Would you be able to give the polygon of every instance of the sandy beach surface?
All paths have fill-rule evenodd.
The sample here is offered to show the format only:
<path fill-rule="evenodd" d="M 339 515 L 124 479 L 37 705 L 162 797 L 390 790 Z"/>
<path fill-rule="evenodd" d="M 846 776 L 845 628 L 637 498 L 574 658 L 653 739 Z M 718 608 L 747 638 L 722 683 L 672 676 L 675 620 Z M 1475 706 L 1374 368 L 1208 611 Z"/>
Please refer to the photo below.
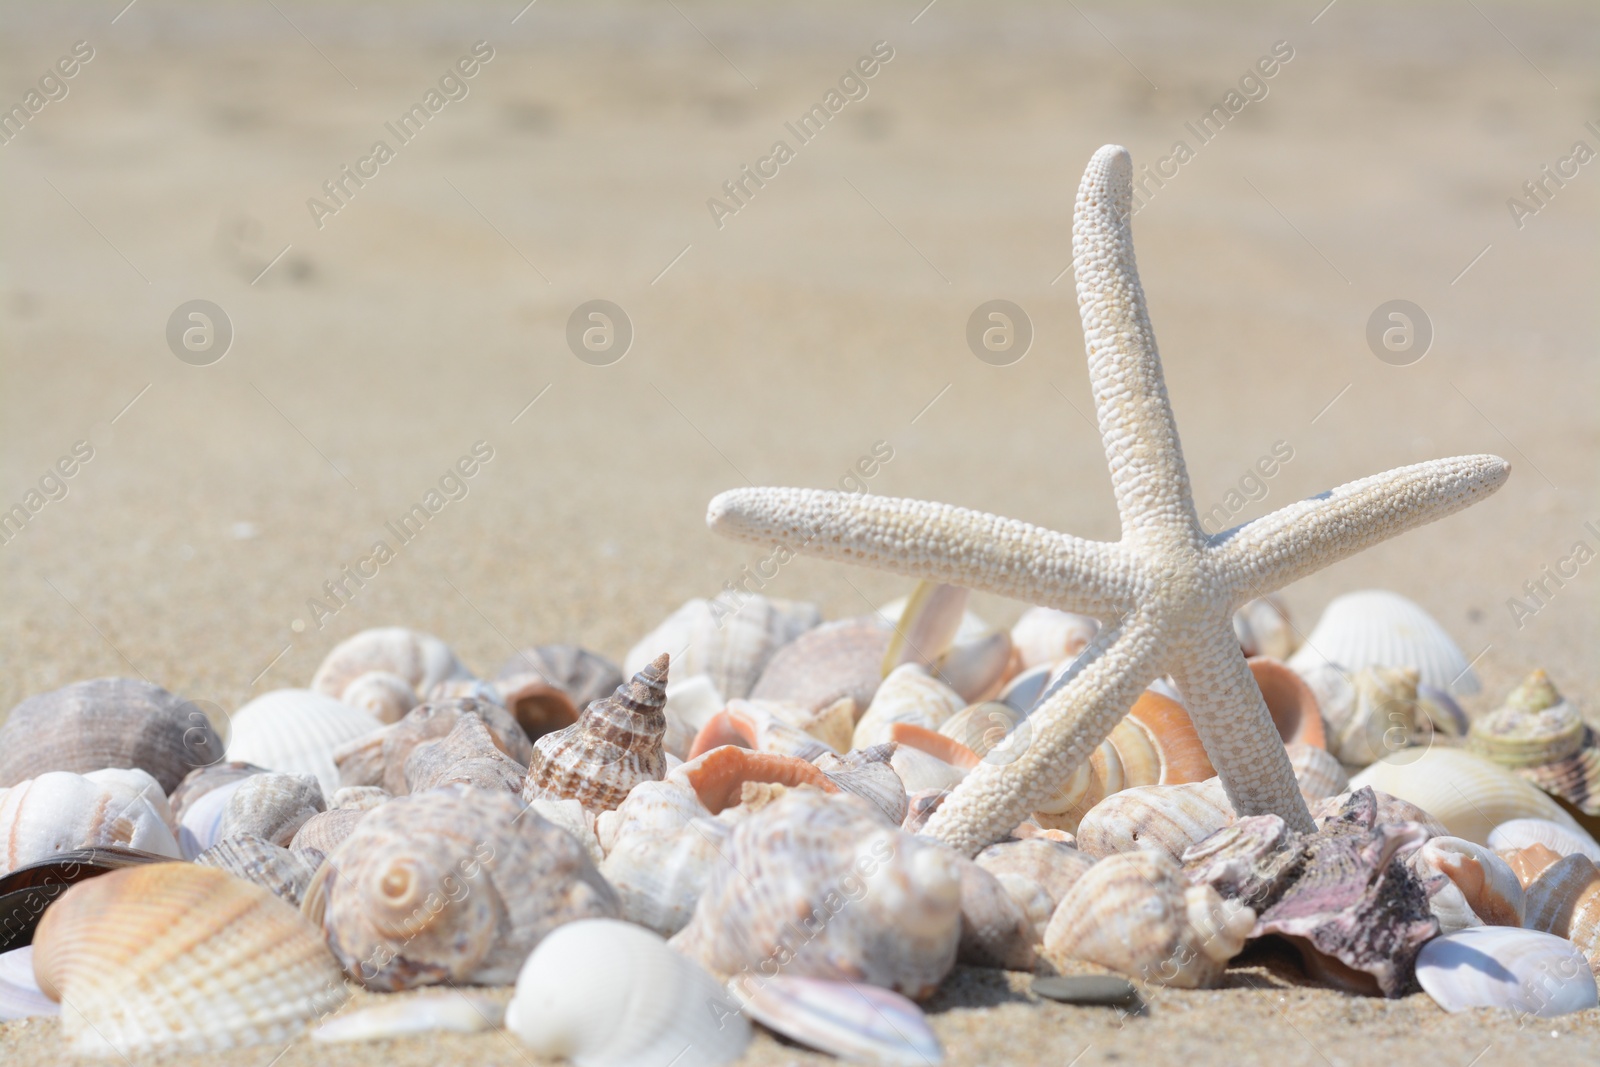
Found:
<path fill-rule="evenodd" d="M 865 487 L 997 512 L 1092 538 L 1118 535 L 1072 291 L 1070 220 L 1076 181 L 1094 148 L 1117 141 L 1152 168 L 1169 159 L 1134 220 L 1141 269 L 1199 509 L 1238 522 L 1360 476 L 1438 456 L 1493 451 L 1514 465 L 1507 486 L 1484 504 L 1319 573 L 1284 592 L 1302 630 L 1337 593 L 1386 586 L 1423 603 L 1476 661 L 1482 711 L 1536 665 L 1590 707 L 1600 704 L 1600 562 L 1577 561 L 1576 545 L 1598 551 L 1595 305 L 1600 162 L 1574 162 L 1577 142 L 1600 151 L 1600 16 L 1581 3 L 1160 5 L 762 4 L 319 5 L 10 4 L 0 18 L 0 107 L 18 102 L 81 41 L 93 55 L 1 150 L 0 509 L 26 508 L 22 529 L 0 529 L 0 708 L 82 677 L 140 675 L 226 715 L 264 690 L 304 684 L 335 642 L 365 627 L 403 623 L 441 635 L 484 674 L 526 643 L 575 640 L 616 658 L 683 599 L 714 594 L 767 554 L 708 534 L 704 505 L 718 490 L 747 484 L 837 487 L 874 448 L 891 450 Z M 1592 1063 L 1600 1012 L 1523 1026 L 1508 1012 L 1447 1016 L 1422 995 L 1388 1003 L 1315 990 L 1280 966 L 1242 969 L 1218 992 L 1158 992 L 1141 1018 L 1030 1001 L 1024 976 L 963 969 L 930 1005 L 951 1063 L 1496 1064 Z M 297 1043 L 278 1063 L 524 1064 L 525 1052 L 492 1033 L 328 1050 Z M 765 585 L 767 594 L 816 600 L 830 618 L 859 613 L 908 590 L 907 581 L 799 559 Z M 1021 306 L 1034 335 L 1020 362 L 989 366 L 968 349 L 968 317 L 993 298 Z M 568 348 L 568 316 L 597 298 L 622 307 L 634 336 L 621 361 L 591 366 Z M 220 361 L 192 366 L 168 347 L 168 318 L 197 298 L 221 307 L 234 336 Z M 1382 361 L 1368 344 L 1368 318 L 1392 299 L 1421 307 L 1432 342 Z M 492 57 L 404 144 L 387 129 L 480 41 Z M 788 129 L 875 48 L 888 57 L 822 131 L 803 141 Z M 0 1025 L 0 1063 L 59 1063 L 55 1022 Z M 389 529 L 476 447 L 490 455 L 404 543 Z M 1275 55 L 1236 115 L 1204 141 L 1191 126 Z M 322 189 L 382 140 L 393 155 L 335 202 Z M 782 142 L 793 157 L 735 202 L 722 189 Z M 809 1062 L 812 1055 L 761 1037 L 750 1063 Z M 181 1062 L 262 1064 L 280 1050 L 260 1048 Z M 345 578 L 381 540 L 392 556 L 360 584 Z M 1255 463 L 1283 445 L 1293 453 L 1270 478 L 1249 481 Z M 1008 624 L 1024 605 L 980 596 L 977 611 Z"/>

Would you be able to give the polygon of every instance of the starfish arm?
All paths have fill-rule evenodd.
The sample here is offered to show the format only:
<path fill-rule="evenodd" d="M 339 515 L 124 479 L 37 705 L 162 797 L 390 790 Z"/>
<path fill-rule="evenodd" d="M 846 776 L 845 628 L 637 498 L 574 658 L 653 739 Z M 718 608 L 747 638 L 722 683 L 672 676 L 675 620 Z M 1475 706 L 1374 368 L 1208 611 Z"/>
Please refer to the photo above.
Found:
<path fill-rule="evenodd" d="M 718 533 L 748 541 L 784 546 L 799 554 L 866 566 L 914 578 L 935 580 L 1052 607 L 1101 617 L 1121 615 L 1132 605 L 1137 569 L 1131 556 L 1113 544 L 1083 540 L 1018 521 L 948 505 L 859 493 L 806 489 L 752 488 L 722 492 L 708 505 L 707 524 Z"/>
<path fill-rule="evenodd" d="M 1294 829 L 1308 832 L 1315 829 L 1282 740 L 1226 617 L 1217 617 L 1181 644 L 1171 672 L 1205 750 L 1238 817 L 1272 813 L 1284 819 Z"/>
<path fill-rule="evenodd" d="M 1509 478 L 1510 464 L 1494 455 L 1476 455 L 1429 461 L 1361 479 L 1288 506 L 1251 522 L 1211 537 L 1220 572 L 1230 578 L 1234 600 L 1238 603 L 1277 589 L 1401 533 L 1462 510 L 1493 493 Z"/>
<path fill-rule="evenodd" d="M 1175 422 L 1166 391 L 1161 362 L 1137 270 L 1131 232 L 1132 164 L 1126 148 L 1109 144 L 1094 153 L 1080 184 L 1074 216 L 1073 247 L 1079 308 L 1084 331 L 1091 383 L 1125 537 L 1153 538 L 1199 545 L 1201 536 Z"/>
<path fill-rule="evenodd" d="M 1150 616 L 1138 612 L 1122 629 L 1109 631 L 1093 646 L 1099 652 L 1083 659 L 1075 677 L 1045 698 L 1013 733 L 1011 743 L 1001 746 L 969 773 L 937 810 L 926 831 L 968 857 L 1006 836 L 1034 810 L 1060 790 L 1080 764 L 1106 738 L 1158 672 L 1157 657 L 1162 632 Z M 1026 729 L 1020 743 L 1015 738 Z"/>

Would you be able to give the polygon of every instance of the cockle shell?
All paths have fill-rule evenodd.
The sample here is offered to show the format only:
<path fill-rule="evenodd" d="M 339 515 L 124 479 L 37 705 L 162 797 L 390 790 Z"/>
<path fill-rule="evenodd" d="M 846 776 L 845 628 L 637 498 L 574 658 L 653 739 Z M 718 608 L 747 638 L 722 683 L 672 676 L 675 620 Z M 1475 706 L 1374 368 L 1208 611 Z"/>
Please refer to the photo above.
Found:
<path fill-rule="evenodd" d="M 1460 695 L 1474 695 L 1482 688 L 1470 664 L 1446 631 L 1419 605 L 1396 593 L 1384 590 L 1368 590 L 1341 595 L 1330 602 L 1304 644 L 1290 659 L 1289 665 L 1303 674 L 1328 661 L 1353 674 L 1367 667 L 1415 668 L 1422 683 Z"/>
<path fill-rule="evenodd" d="M 41 991 L 34 976 L 32 957 L 33 950 L 31 944 L 6 951 L 0 951 L 0 1022 L 39 1016 L 53 1016 L 60 1014 L 60 1005 Z"/>
<path fill-rule="evenodd" d="M 349 991 L 315 928 L 267 890 L 207 866 L 177 863 L 127 868 L 73 886 L 46 913 L 34 938 L 34 965 L 41 989 L 63 1002 L 62 1031 L 76 1052 L 105 1056 L 152 1052 L 208 1052 L 244 1045 L 288 1042 L 311 1020 L 343 1004 Z"/>
<path fill-rule="evenodd" d="M 1568 855 L 1547 868 L 1526 888 L 1523 926 L 1567 938 L 1582 952 L 1592 971 L 1600 975 L 1600 869 L 1585 855 Z"/>
<path fill-rule="evenodd" d="M 1099 630 L 1099 622 L 1090 617 L 1043 607 L 1032 607 L 1025 611 L 1011 629 L 1010 634 L 1024 669 L 1046 666 L 1051 668 L 1074 659 L 1093 641 Z"/>
<path fill-rule="evenodd" d="M 227 804 L 222 816 L 218 841 L 242 834 L 257 836 L 276 845 L 287 847 L 299 829 L 313 816 L 325 810 L 325 800 L 316 780 L 310 776 L 269 772 L 247 777 L 228 793 Z"/>
<path fill-rule="evenodd" d="M 1536 844 L 1544 845 L 1559 855 L 1583 854 L 1600 863 L 1600 846 L 1586 834 L 1576 834 L 1561 824 L 1547 820 L 1534 818 L 1520 818 L 1506 821 L 1493 829 L 1486 840 L 1489 847 L 1497 851 L 1513 850 Z"/>
<path fill-rule="evenodd" d="M 855 728 L 852 747 L 865 748 L 891 740 L 889 728 L 894 722 L 905 722 L 935 730 L 966 706 L 966 701 L 952 689 L 915 664 L 906 664 L 894 669 L 884 680 Z"/>
<path fill-rule="evenodd" d="M 424 993 L 404 998 L 390 998 L 388 1003 L 341 1014 L 313 1031 L 310 1036 L 314 1042 L 329 1043 L 379 1040 L 439 1032 L 472 1033 L 497 1028 L 503 1023 L 505 1008 L 485 995 L 451 990 L 446 993 Z"/>
<path fill-rule="evenodd" d="M 1416 805 L 1440 821 L 1451 835 L 1484 845 L 1492 828 L 1514 818 L 1546 818 L 1574 833 L 1587 837 L 1578 824 L 1547 795 L 1505 768 L 1466 751 L 1436 745 L 1424 752 L 1403 749 L 1384 758 L 1351 778 L 1352 789 L 1370 786 Z"/>
<path fill-rule="evenodd" d="M 1078 849 L 1095 858 L 1140 850 L 1156 850 L 1175 860 L 1188 848 L 1234 821 L 1234 813 L 1218 778 L 1210 778 L 1206 782 L 1135 787 L 1111 795 L 1091 809 L 1079 823 L 1076 832 Z"/>
<path fill-rule="evenodd" d="M 1518 685 L 1501 707 L 1473 721 L 1468 734 L 1468 749 L 1502 766 L 1509 768 L 1547 792 L 1567 801 L 1587 815 L 1600 815 L 1600 750 L 1593 730 L 1584 723 L 1575 706 L 1561 696 L 1542 670 L 1535 670 Z"/>
<path fill-rule="evenodd" d="M 49 771 L 0 791 L 0 875 L 71 849 L 117 845 L 180 859 L 182 853 L 169 825 L 166 801 L 156 780 L 141 770 L 108 769 L 81 775 L 64 771 Z"/>
<path fill-rule="evenodd" d="M 1299 646 L 1299 637 L 1289 620 L 1288 609 L 1276 594 L 1249 600 L 1234 612 L 1231 623 L 1245 657 L 1267 656 L 1279 660 L 1287 660 Z"/>
<path fill-rule="evenodd" d="M 848 696 L 860 712 L 866 711 L 883 679 L 881 668 L 892 634 L 892 628 L 875 614 L 826 623 L 804 632 L 775 652 L 749 695 L 754 699 L 781 700 L 820 710 Z"/>
<path fill-rule="evenodd" d="M 626 680 L 617 666 L 598 654 L 576 645 L 554 644 L 526 648 L 505 663 L 493 682 L 506 706 L 531 739 L 570 725 L 588 704 L 611 693 Z"/>
<path fill-rule="evenodd" d="M 426 695 L 436 684 L 447 679 L 472 677 L 450 648 L 438 637 L 401 627 L 385 627 L 363 630 L 341 642 L 328 653 L 313 676 L 310 687 L 313 691 L 338 699 L 356 678 L 371 671 L 384 671 L 400 677 L 419 695 Z"/>
<path fill-rule="evenodd" d="M 729 700 L 748 697 L 766 665 L 777 650 L 822 622 L 820 612 L 814 604 L 772 599 L 754 594 L 733 604 L 718 600 L 691 599 L 632 647 L 622 664 L 625 675 L 635 675 L 663 653 L 671 656 L 681 677 L 706 673 L 720 694 Z"/>
<path fill-rule="evenodd" d="M 407 793 L 416 793 L 444 785 L 457 784 L 520 795 L 527 768 L 501 751 L 481 718 L 476 713 L 463 713 L 447 736 L 417 744 L 406 758 L 403 770 Z"/>
<path fill-rule="evenodd" d="M 119 846 L 97 846 L 54 853 L 48 857 L 22 866 L 0 877 L 0 953 L 30 943 L 41 916 L 68 886 L 129 866 L 170 862 L 173 857 Z"/>
<path fill-rule="evenodd" d="M 527 953 L 553 928 L 573 919 L 616 916 L 619 901 L 576 840 L 504 793 L 453 786 L 396 798 L 368 814 L 322 866 L 305 897 L 302 910 L 325 931 L 330 948 L 349 975 L 370 989 L 390 991 L 437 983 L 502 984 L 510 981 Z"/>
<path fill-rule="evenodd" d="M 1335 756 L 1326 749 L 1292 741 L 1286 747 L 1301 795 L 1308 802 L 1345 793 L 1349 787 L 1349 778 L 1343 766 Z"/>
<path fill-rule="evenodd" d="M 325 859 L 325 852 L 309 849 L 296 850 L 276 845 L 262 838 L 248 834 L 239 834 L 227 838 L 199 855 L 195 861 L 199 865 L 213 867 L 260 886 L 292 905 L 299 905 L 317 870 Z"/>
<path fill-rule="evenodd" d="M 669 937 L 686 926 L 717 862 L 722 862 L 720 853 L 732 828 L 727 822 L 713 818 L 688 788 L 673 782 L 645 782 L 636 787 L 618 809 L 604 814 L 617 825 L 608 831 L 609 849 L 599 869 L 620 896 L 622 917 Z"/>
<path fill-rule="evenodd" d="M 917 998 L 932 994 L 955 961 L 961 926 L 959 858 L 940 847 L 885 826 L 865 802 L 851 796 L 832 796 L 794 789 L 740 822 L 722 852 L 728 863 L 716 865 L 689 925 L 673 939 L 673 946 L 720 975 L 768 974 L 776 962 L 787 975 L 879 984 Z"/>
<path fill-rule="evenodd" d="M 334 751 L 343 745 L 376 732 L 383 725 L 369 714 L 325 695 L 306 689 L 279 689 L 253 699 L 233 714 L 226 759 L 251 763 L 273 771 L 313 775 L 326 796 L 340 786 L 340 773 L 334 761 Z"/>
<path fill-rule="evenodd" d="M 1241 903 L 1223 900 L 1211 886 L 1189 886 L 1177 861 L 1161 852 L 1136 851 L 1101 859 L 1072 886 L 1054 912 L 1044 934 L 1044 955 L 1060 970 L 1067 961 L 1086 961 L 1158 984 L 1196 989 L 1217 984 L 1231 958 L 1239 953 L 1255 923 L 1255 912 Z"/>
<path fill-rule="evenodd" d="M 739 803 L 742 789 L 746 783 L 772 783 L 790 787 L 808 785 L 826 792 L 838 792 L 839 788 L 814 764 L 794 757 L 759 752 L 734 746 L 721 746 L 676 768 L 667 777 L 668 781 L 684 786 L 694 793 L 709 812 L 715 814 Z"/>
<path fill-rule="evenodd" d="M 1582 955 L 1574 945 L 1559 937 L 1536 931 L 1493 926 L 1470 927 L 1432 940 L 1423 946 L 1416 962 L 1416 976 L 1423 989 L 1448 1013 L 1483 1007 L 1502 1008 L 1539 1017 L 1554 1017 L 1600 1006 L 1600 993 Z"/>
<path fill-rule="evenodd" d="M 506 1028 L 542 1058 L 567 1058 L 579 1067 L 714 1067 L 737 1060 L 751 1040 L 751 1027 L 733 997 L 704 968 L 668 947 L 659 935 L 629 923 L 597 919 L 573 922 L 553 932 L 530 954 L 516 979 L 516 991 L 506 1012 Z"/>
<path fill-rule="evenodd" d="M 359 675 L 350 681 L 337 697 L 342 702 L 366 711 L 383 724 L 396 722 L 421 702 L 420 696 L 407 679 L 386 670 L 372 670 Z"/>
<path fill-rule="evenodd" d="M 1430 908 L 1444 933 L 1479 925 L 1523 926 L 1524 892 L 1517 875 L 1505 860 L 1484 846 L 1453 837 L 1432 837 L 1408 857 L 1408 862 L 1428 893 Z"/>
<path fill-rule="evenodd" d="M 221 839 L 223 818 L 232 793 L 246 777 L 267 772 L 262 768 L 244 762 L 221 762 L 191 771 L 169 797 L 169 804 L 178 828 L 177 838 L 184 859 L 191 859 Z"/>
<path fill-rule="evenodd" d="M 1069 845 L 1042 838 L 1024 840 L 1009 840 L 986 847 L 973 861 L 992 874 L 1024 911 L 1039 933 L 1044 931 L 1061 900 L 1071 888 L 1095 864 L 1095 859 Z"/>
<path fill-rule="evenodd" d="M 574 725 L 536 740 L 523 791 L 523 798 L 574 798 L 592 812 L 616 808 L 634 786 L 644 781 L 663 779 L 666 771 L 663 738 L 666 728 L 664 709 L 669 656 L 663 652 L 609 697 L 590 703 Z"/>
<path fill-rule="evenodd" d="M 921 1010 L 914 1002 L 892 991 L 878 987 L 777 974 L 773 977 L 744 975 L 728 984 L 752 1019 L 791 1040 L 849 1061 L 909 1067 L 934 1067 L 943 1062 L 943 1050 Z"/>
<path fill-rule="evenodd" d="M 906 818 L 909 800 L 903 781 L 893 768 L 892 759 L 898 750 L 889 744 L 862 749 L 855 749 L 843 755 L 825 754 L 815 760 L 814 764 L 826 778 L 843 792 L 860 797 L 880 812 L 891 825 L 899 825 Z"/>
<path fill-rule="evenodd" d="M 28 698 L 14 707 L 0 729 L 0 788 L 55 770 L 82 774 L 106 768 L 137 768 L 148 772 L 159 784 L 163 795 L 173 790 L 192 769 L 218 762 L 222 758 L 223 742 L 200 707 L 147 682 L 123 678 L 106 678 L 79 682 Z"/>
<path fill-rule="evenodd" d="M 400 721 L 359 737 L 337 748 L 332 755 L 344 786 L 380 786 L 393 795 L 403 795 L 410 791 L 406 778 L 407 762 L 417 746 L 448 737 L 464 718 L 476 718 L 486 728 L 493 745 L 513 761 L 525 767 L 532 756 L 532 745 L 510 713 L 493 701 L 474 697 L 457 697 L 429 701 L 412 710 Z"/>
<path fill-rule="evenodd" d="M 1031 972 L 1035 962 L 1034 946 L 1039 939 L 1039 933 L 1024 907 L 1017 902 L 995 875 L 971 860 L 958 858 L 960 871 L 961 929 L 957 958 L 960 962 L 974 966 Z"/>
<path fill-rule="evenodd" d="M 289 844 L 290 848 L 296 850 L 314 849 L 325 856 L 332 853 L 353 831 L 369 809 L 335 808 L 312 816 L 296 832 Z"/>

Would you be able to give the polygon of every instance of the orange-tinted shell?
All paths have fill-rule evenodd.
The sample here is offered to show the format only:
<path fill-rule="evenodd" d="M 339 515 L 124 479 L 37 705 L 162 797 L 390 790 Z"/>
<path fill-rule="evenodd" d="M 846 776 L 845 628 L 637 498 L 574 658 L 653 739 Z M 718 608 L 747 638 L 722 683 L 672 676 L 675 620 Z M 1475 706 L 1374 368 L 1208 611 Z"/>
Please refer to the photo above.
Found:
<path fill-rule="evenodd" d="M 607 698 L 590 703 L 575 724 L 537 739 L 522 794 L 524 799 L 575 799 L 590 811 L 614 810 L 635 785 L 647 780 L 660 780 L 665 776 L 666 686 L 670 655 L 663 653 Z"/>
<path fill-rule="evenodd" d="M 714 815 L 739 802 L 744 783 L 771 783 L 788 787 L 810 785 L 828 793 L 840 792 L 839 788 L 814 765 L 799 758 L 751 750 L 729 745 L 714 749 L 674 770 L 672 780 L 682 782 L 692 788 L 704 806 Z"/>

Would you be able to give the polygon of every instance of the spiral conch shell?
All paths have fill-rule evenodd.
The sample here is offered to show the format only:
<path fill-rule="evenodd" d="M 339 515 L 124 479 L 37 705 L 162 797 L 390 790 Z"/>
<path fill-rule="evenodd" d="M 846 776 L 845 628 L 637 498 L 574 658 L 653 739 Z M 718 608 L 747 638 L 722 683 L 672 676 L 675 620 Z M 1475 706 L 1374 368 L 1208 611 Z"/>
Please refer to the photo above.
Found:
<path fill-rule="evenodd" d="M 1212 778 L 1200 783 L 1136 787 L 1113 794 L 1090 810 L 1076 827 L 1078 848 L 1096 858 L 1137 850 L 1157 850 L 1175 860 L 1189 847 L 1234 821 L 1234 814 L 1219 779 Z"/>
<path fill-rule="evenodd" d="M 722 852 L 728 863 L 717 864 L 689 924 L 671 944 L 718 975 L 760 976 L 779 966 L 786 975 L 863 982 L 893 989 L 915 998 L 931 994 L 954 964 L 961 930 L 961 878 L 957 856 L 888 826 L 860 799 L 793 789 L 739 823 Z"/>
<path fill-rule="evenodd" d="M 509 712 L 491 700 L 465 696 L 432 700 L 411 710 L 400 721 L 355 738 L 332 752 L 343 786 L 381 786 L 391 795 L 402 795 L 412 790 L 407 778 L 408 761 L 417 747 L 449 737 L 466 718 L 480 721 L 493 745 L 512 761 L 525 767 L 532 757 L 532 744 Z"/>
<path fill-rule="evenodd" d="M 63 1002 L 62 1029 L 75 1051 L 102 1056 L 148 1052 L 200 1052 L 291 1040 L 309 1021 L 340 1006 L 349 991 L 315 927 L 266 890 L 210 867 L 176 863 L 126 868 L 72 886 L 47 910 L 34 937 L 34 966 L 42 989 Z"/>
<path fill-rule="evenodd" d="M 346 639 L 328 653 L 313 676 L 310 687 L 313 691 L 341 700 L 347 688 L 359 677 L 373 671 L 383 671 L 399 677 L 418 695 L 425 695 L 437 684 L 447 679 L 472 677 L 452 650 L 438 637 L 401 627 L 365 629 Z"/>
<path fill-rule="evenodd" d="M 731 829 L 728 822 L 714 818 L 689 787 L 675 781 L 640 783 L 617 810 L 601 814 L 601 821 L 606 838 L 607 854 L 599 870 L 619 893 L 623 917 L 668 937 L 688 924 Z"/>
<path fill-rule="evenodd" d="M 1523 926 L 1524 891 L 1516 873 L 1506 861 L 1484 846 L 1453 837 L 1432 837 L 1406 859 L 1428 894 L 1430 911 L 1439 921 L 1443 934 L 1479 925 Z"/>
<path fill-rule="evenodd" d="M 1257 920 L 1254 911 L 1238 901 L 1226 901 L 1210 886 L 1188 884 L 1177 861 L 1162 852 L 1137 851 L 1102 859 L 1073 885 L 1056 909 L 1044 934 L 1044 955 L 1060 969 L 1067 961 L 1088 961 L 1151 982 L 1185 988 L 1203 988 L 1219 981 L 1229 960 L 1241 951 Z"/>
<path fill-rule="evenodd" d="M 50 771 L 0 791 L 0 875 L 60 852 L 78 848 L 117 845 L 180 859 L 181 851 L 170 826 L 171 815 L 157 782 L 145 772 L 131 769 L 108 769 L 81 775 L 63 771 Z"/>
<path fill-rule="evenodd" d="M 360 674 L 350 682 L 336 698 L 342 702 L 367 712 L 384 724 L 396 722 L 421 702 L 420 696 L 407 680 L 389 671 L 375 670 Z"/>
<path fill-rule="evenodd" d="M 593 812 L 615 809 L 637 783 L 664 778 L 666 765 L 663 743 L 666 727 L 664 707 L 670 655 L 663 652 L 608 698 L 592 702 L 574 725 L 537 739 L 522 794 L 525 800 L 573 798 Z"/>
<path fill-rule="evenodd" d="M 1032 838 L 1023 840 L 1009 840 L 986 847 L 973 861 L 995 876 L 1001 885 L 1023 910 L 1039 933 L 1045 930 L 1062 898 L 1095 863 L 1095 859 L 1067 844 L 1043 838 Z"/>
<path fill-rule="evenodd" d="M 299 829 L 313 816 L 325 810 L 326 804 L 320 788 L 312 776 L 267 772 L 246 777 L 231 790 L 222 816 L 218 839 L 223 840 L 241 834 L 254 835 L 279 846 L 287 847 Z"/>
<path fill-rule="evenodd" d="M 455 785 L 395 799 L 368 814 L 325 862 L 305 895 L 302 911 L 325 930 L 329 946 L 349 975 L 371 989 L 390 991 L 437 983 L 503 984 L 511 981 L 527 953 L 553 928 L 574 919 L 617 916 L 619 900 L 576 840 L 506 794 Z"/>
<path fill-rule="evenodd" d="M 1593 730 L 1584 723 L 1575 707 L 1557 691 L 1542 669 L 1533 671 L 1507 698 L 1504 705 L 1472 722 L 1468 736 L 1468 748 L 1502 766 L 1508 767 L 1546 792 L 1567 801 L 1588 815 L 1600 815 L 1600 749 Z"/>

